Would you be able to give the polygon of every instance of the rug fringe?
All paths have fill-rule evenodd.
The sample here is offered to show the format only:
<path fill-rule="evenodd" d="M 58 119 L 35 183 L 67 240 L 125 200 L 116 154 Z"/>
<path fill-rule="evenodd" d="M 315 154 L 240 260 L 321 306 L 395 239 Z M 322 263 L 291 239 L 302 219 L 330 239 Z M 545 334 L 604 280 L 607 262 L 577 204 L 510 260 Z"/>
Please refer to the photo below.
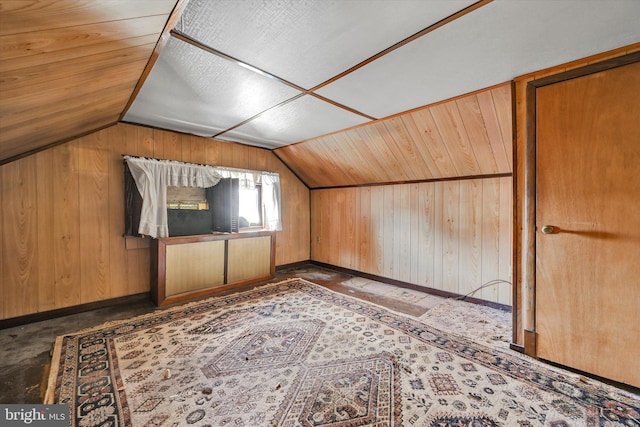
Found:
<path fill-rule="evenodd" d="M 49 375 L 43 402 L 45 404 L 53 404 L 55 397 L 55 387 L 57 379 L 58 372 L 60 367 L 60 360 L 63 340 L 65 336 L 57 336 L 55 342 L 52 357 L 50 364 Z"/>

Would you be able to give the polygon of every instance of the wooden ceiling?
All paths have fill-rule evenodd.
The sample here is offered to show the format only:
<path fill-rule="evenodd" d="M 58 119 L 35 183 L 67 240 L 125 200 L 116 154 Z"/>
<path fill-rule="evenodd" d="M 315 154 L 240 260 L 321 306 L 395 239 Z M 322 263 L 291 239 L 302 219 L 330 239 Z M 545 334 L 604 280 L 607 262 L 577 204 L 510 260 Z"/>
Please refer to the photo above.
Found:
<path fill-rule="evenodd" d="M 419 181 L 458 177 L 507 174 L 512 172 L 512 113 L 511 86 L 507 83 L 496 87 L 343 131 L 276 149 L 275 153 L 311 188 L 333 187 L 368 184 Z"/>
<path fill-rule="evenodd" d="M 115 123 L 119 120 L 151 56 L 177 0 L 145 0 L 104 2 L 91 0 L 37 1 L 0 0 L 0 161 L 27 153 L 52 143 L 84 134 Z"/>
<path fill-rule="evenodd" d="M 512 65 L 524 62 L 533 70 L 541 69 L 537 55 L 516 45 L 518 56 L 504 55 L 503 48 L 484 43 L 494 54 L 513 63 L 500 65 L 501 75 L 482 65 L 498 66 L 493 55 L 476 62 L 470 55 L 471 66 L 441 59 L 444 54 L 467 59 L 467 52 L 456 48 L 455 42 L 469 50 L 477 50 L 467 33 L 497 20 L 509 23 L 510 34 L 520 35 L 525 47 L 533 39 L 537 47 L 554 45 L 521 34 L 521 18 L 502 19 L 503 14 L 519 12 L 520 8 L 539 10 L 528 2 L 506 2 L 459 0 L 452 2 L 441 0 L 439 8 L 467 8 L 422 30 L 419 37 L 360 63 L 365 65 L 343 76 L 356 87 L 364 81 L 358 103 L 378 111 L 367 119 L 383 118 L 348 128 L 325 110 L 305 115 L 282 114 L 288 121 L 278 128 L 265 111 L 252 117 L 276 129 L 279 136 L 294 128 L 311 128 L 323 120 L 341 130 L 329 134 L 316 132 L 316 137 L 273 150 L 310 188 L 405 182 L 475 176 L 508 174 L 512 172 L 512 111 L 510 83 L 504 82 L 519 75 Z M 208 8 L 216 17 L 221 6 L 229 10 L 270 7 L 270 2 L 223 0 L 0 0 L 0 165 L 55 144 L 73 139 L 125 120 L 127 109 L 137 101 L 167 45 L 178 22 L 184 27 L 192 17 L 180 16 L 190 4 Z M 605 1 L 595 2 L 584 21 L 569 22 L 577 2 L 545 2 L 547 8 L 560 7 L 565 13 L 555 20 L 555 34 L 569 33 L 571 40 L 547 60 L 555 64 L 566 56 L 585 55 L 595 48 L 598 53 L 637 39 L 638 31 L 632 18 L 620 19 L 620 15 L 631 16 L 640 4 L 632 0 L 624 0 L 620 9 L 605 20 L 599 18 L 609 9 Z M 277 44 L 267 37 L 267 47 L 294 57 L 277 61 L 268 53 L 263 59 L 273 66 L 294 67 L 301 79 L 310 74 L 297 69 L 296 51 L 285 48 L 300 39 L 294 31 Z M 227 37 L 214 39 L 233 41 L 235 48 L 264 53 L 252 44 L 235 42 L 254 33 L 250 22 L 241 29 L 218 17 Z M 341 43 L 352 39 L 337 37 L 339 48 L 330 48 L 323 41 L 324 31 L 312 31 L 319 50 L 337 60 L 342 52 L 355 50 Z M 325 1 L 296 3 L 272 2 L 279 7 L 306 4 L 326 11 Z M 400 37 L 391 26 L 384 34 L 394 40 L 383 40 L 369 50 L 374 51 Z M 436 90 L 458 82 L 466 84 L 456 88 L 454 100 Z M 573 25 L 590 25 L 590 32 L 563 31 L 565 21 Z M 169 80 L 167 97 L 175 105 L 176 80 Z M 501 35 L 489 40 L 506 44 L 505 28 L 489 26 Z M 384 67 L 394 78 L 374 78 L 384 57 Z M 285 19 L 279 13 L 259 22 L 266 25 Z M 484 74 L 492 77 L 468 87 L 471 77 Z M 427 7 L 425 1 L 404 0 L 405 6 Z M 442 63 L 457 67 L 460 75 L 435 66 Z M 541 20 L 556 16 L 542 8 L 536 16 Z M 358 33 L 363 46 L 370 42 L 367 30 Z M 331 3 L 336 17 L 344 4 L 337 0 Z M 177 92 L 194 95 L 185 102 L 193 107 L 196 91 Z M 440 71 L 427 85 L 422 79 L 428 77 L 429 72 Z M 445 40 L 433 50 L 429 40 Z M 529 31 L 537 31 L 542 27 L 531 21 Z M 334 95 L 350 95 L 350 90 L 336 90 Z M 219 104 L 219 112 L 231 108 L 231 104 Z M 381 93 L 366 89 L 385 85 Z M 207 20 L 201 27 L 215 33 Z M 353 3 L 359 7 L 372 7 L 369 3 Z M 313 19 L 320 29 L 326 21 Z M 477 30 L 487 38 L 494 33 Z M 415 56 L 421 56 L 417 64 L 411 65 Z M 221 86 L 231 85 L 225 76 Z M 236 91 L 230 90 L 231 98 L 238 98 Z M 247 99 L 257 98 L 253 89 Z M 424 25 L 419 17 L 413 26 Z M 385 3 L 386 11 L 396 3 Z M 448 30 L 458 37 L 446 37 Z M 315 70 L 313 61 L 307 69 Z M 248 80 L 238 80 L 241 87 Z M 307 31 L 306 24 L 297 29 Z M 474 90 L 472 94 L 456 96 Z"/>

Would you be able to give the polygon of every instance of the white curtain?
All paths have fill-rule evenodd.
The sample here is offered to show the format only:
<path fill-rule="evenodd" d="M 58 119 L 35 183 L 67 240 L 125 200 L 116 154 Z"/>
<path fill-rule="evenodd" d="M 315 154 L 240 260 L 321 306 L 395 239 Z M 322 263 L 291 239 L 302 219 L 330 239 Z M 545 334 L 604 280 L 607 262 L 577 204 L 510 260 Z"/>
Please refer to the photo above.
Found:
<path fill-rule="evenodd" d="M 259 182 L 262 186 L 262 196 L 264 219 L 264 227 L 269 230 L 282 231 L 281 214 L 281 196 L 279 175 L 275 173 L 210 166 L 166 160 L 151 159 L 129 156 L 124 156 L 134 179 L 139 192 L 143 199 L 140 223 L 138 233 L 155 237 L 169 237 L 167 213 L 166 191 L 168 186 L 208 188 L 215 185 L 223 178 L 239 178 L 241 187 L 253 189 Z"/>
<path fill-rule="evenodd" d="M 281 195 L 279 175 L 275 173 L 262 173 L 261 179 L 262 181 L 262 194 L 264 218 L 265 227 L 270 230 L 281 231 L 282 229 L 281 214 Z"/>
<path fill-rule="evenodd" d="M 173 161 L 142 158 L 138 157 L 124 156 L 134 179 L 139 192 L 142 197 L 142 206 L 140 223 L 138 233 L 155 237 L 169 237 L 166 200 L 166 191 L 168 186 L 187 187 L 197 187 L 206 188 L 216 185 L 221 177 L 214 167 Z"/>
<path fill-rule="evenodd" d="M 239 184 L 240 188 L 255 189 L 257 183 L 259 183 L 261 178 L 261 172 L 256 171 L 231 168 L 219 167 L 215 167 L 216 171 L 219 173 L 222 178 L 235 178 L 239 179 Z"/>

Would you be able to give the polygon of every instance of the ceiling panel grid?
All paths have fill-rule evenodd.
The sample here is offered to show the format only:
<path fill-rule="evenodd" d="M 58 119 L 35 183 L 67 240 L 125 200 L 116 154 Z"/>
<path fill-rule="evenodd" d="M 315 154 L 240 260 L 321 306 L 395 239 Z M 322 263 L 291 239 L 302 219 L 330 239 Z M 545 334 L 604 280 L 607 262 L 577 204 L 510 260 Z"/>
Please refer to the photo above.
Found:
<path fill-rule="evenodd" d="M 236 118 L 235 123 L 230 123 L 221 115 L 194 100 L 188 89 L 192 86 L 188 73 L 173 72 L 181 58 L 175 57 L 170 46 L 165 48 L 124 119 L 130 122 L 148 124 L 220 139 L 273 148 L 330 133 L 361 124 L 374 118 L 344 105 L 313 95 L 314 89 L 386 49 L 472 4 L 473 0 L 437 0 L 426 2 L 420 0 L 326 1 L 294 0 L 277 2 L 221 0 L 214 1 L 190 0 L 172 32 L 173 36 L 189 42 L 204 53 L 200 60 L 208 63 L 212 75 L 202 72 L 199 78 L 205 81 L 217 75 L 216 67 L 226 67 L 226 90 L 211 91 L 206 103 L 221 106 Z M 250 70 L 264 78 L 270 78 L 274 84 L 297 89 L 306 96 L 293 95 L 285 101 L 274 102 L 252 115 L 234 108 L 240 98 L 260 98 L 264 95 L 258 90 L 248 94 L 240 85 L 242 71 Z M 185 94 L 180 98 L 172 87 L 184 86 Z"/>

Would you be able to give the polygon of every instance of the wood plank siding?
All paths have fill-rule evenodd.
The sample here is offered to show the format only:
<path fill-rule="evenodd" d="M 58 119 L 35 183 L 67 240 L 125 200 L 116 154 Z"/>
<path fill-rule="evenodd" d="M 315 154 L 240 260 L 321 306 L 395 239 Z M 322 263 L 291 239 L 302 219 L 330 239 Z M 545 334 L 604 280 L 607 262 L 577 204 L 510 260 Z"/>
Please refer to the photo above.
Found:
<path fill-rule="evenodd" d="M 405 182 L 470 176 L 512 173 L 512 107 L 510 82 L 495 87 L 363 125 L 344 131 L 279 148 L 275 151 L 310 188 L 319 188 L 381 183 Z"/>
<path fill-rule="evenodd" d="M 0 318 L 8 318 L 149 291 L 149 272 L 150 268 L 149 239 L 124 238 L 124 191 L 122 154 L 128 154 L 232 167 L 271 171 L 281 174 L 283 229 L 277 236 L 276 265 L 309 260 L 309 189 L 269 150 L 125 124 L 119 124 L 0 166 Z"/>
<path fill-rule="evenodd" d="M 417 285 L 462 294 L 467 294 L 484 283 L 494 279 L 511 280 L 511 229 L 512 183 L 511 177 L 494 178 L 311 190 L 311 257 L 316 261 Z M 506 305 L 511 305 L 511 285 L 502 284 L 485 288 L 473 296 Z"/>
<path fill-rule="evenodd" d="M 512 103 L 510 82 L 343 131 L 274 150 L 311 189 L 311 260 L 412 284 L 461 294 L 465 294 L 493 279 L 511 280 L 512 216 Z M 511 288 L 507 283 L 482 289 L 475 297 L 507 305 L 511 305 Z"/>

